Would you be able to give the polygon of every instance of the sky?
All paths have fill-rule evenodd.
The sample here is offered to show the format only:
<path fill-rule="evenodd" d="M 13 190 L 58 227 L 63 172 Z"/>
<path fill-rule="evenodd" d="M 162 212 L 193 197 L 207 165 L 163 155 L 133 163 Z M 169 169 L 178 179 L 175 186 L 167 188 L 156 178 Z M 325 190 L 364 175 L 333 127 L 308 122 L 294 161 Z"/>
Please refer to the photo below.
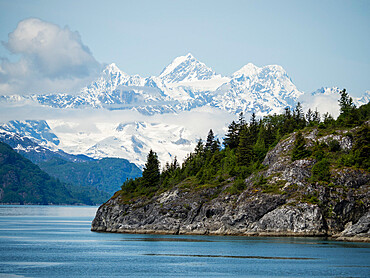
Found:
<path fill-rule="evenodd" d="M 15 0 L 0 0 L 0 94 L 17 93 L 29 93 L 37 91 L 75 90 L 92 80 L 105 64 L 115 62 L 119 68 L 129 74 L 138 74 L 144 77 L 158 74 L 176 57 L 190 53 L 220 74 L 230 75 L 249 62 L 259 66 L 277 64 L 283 67 L 299 90 L 306 92 L 312 92 L 319 88 L 335 86 L 346 89 L 352 96 L 360 96 L 370 89 L 370 1 L 366 0 L 275 1 L 260 1 L 174 0 L 97 1 Z M 45 30 L 46 38 L 32 37 L 34 30 Z"/>

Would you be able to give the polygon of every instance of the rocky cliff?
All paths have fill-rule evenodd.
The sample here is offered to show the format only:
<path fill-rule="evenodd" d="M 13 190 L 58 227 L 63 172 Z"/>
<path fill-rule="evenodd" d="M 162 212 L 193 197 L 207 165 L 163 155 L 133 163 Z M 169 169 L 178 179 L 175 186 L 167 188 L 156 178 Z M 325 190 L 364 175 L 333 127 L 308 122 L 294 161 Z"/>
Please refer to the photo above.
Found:
<path fill-rule="evenodd" d="M 237 194 L 231 194 L 230 187 L 234 184 L 232 179 L 225 180 L 220 186 L 195 186 L 186 180 L 174 187 L 164 192 L 159 191 L 150 198 L 140 197 L 127 201 L 119 191 L 107 202 L 100 207 L 92 224 L 92 231 L 132 233 L 195 234 L 263 236 L 328 236 L 339 240 L 370 241 L 370 232 L 369 187 L 370 175 L 368 171 L 352 167 L 330 165 L 330 182 L 315 181 L 312 177 L 313 167 L 318 161 L 313 157 L 292 161 L 291 155 L 296 133 L 293 133 L 268 152 L 263 162 L 264 168 L 245 180 L 244 190 Z M 338 149 L 345 153 L 352 148 L 352 137 L 350 133 L 338 130 L 328 134 L 322 134 L 317 128 L 303 132 L 307 147 L 312 147 L 321 143 L 329 144 L 334 140 L 339 143 Z"/>

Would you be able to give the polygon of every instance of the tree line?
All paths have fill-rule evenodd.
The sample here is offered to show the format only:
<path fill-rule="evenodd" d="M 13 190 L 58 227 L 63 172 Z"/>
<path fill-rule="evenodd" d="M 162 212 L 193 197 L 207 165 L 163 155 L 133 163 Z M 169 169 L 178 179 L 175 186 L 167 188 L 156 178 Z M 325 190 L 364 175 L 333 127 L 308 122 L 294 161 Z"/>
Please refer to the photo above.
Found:
<path fill-rule="evenodd" d="M 317 110 L 313 111 L 309 109 L 305 114 L 299 102 L 294 109 L 286 108 L 284 113 L 271 115 L 258 119 L 254 112 L 251 116 L 249 122 L 245 119 L 244 114 L 240 113 L 238 120 L 231 122 L 225 135 L 222 147 L 211 128 L 205 141 L 199 139 L 193 152 L 189 154 L 181 165 L 176 158 L 170 163 L 166 163 L 161 172 L 157 154 L 151 150 L 148 154 L 142 177 L 128 180 L 122 185 L 122 192 L 130 196 L 146 194 L 152 194 L 158 190 L 167 188 L 185 181 L 199 185 L 212 184 L 216 185 L 228 179 L 232 179 L 236 185 L 242 187 L 244 183 L 242 181 L 252 173 L 263 168 L 262 162 L 268 150 L 272 148 L 285 136 L 295 131 L 299 131 L 307 127 L 317 127 L 322 130 L 336 128 L 357 126 L 369 119 L 369 104 L 357 109 L 345 89 L 340 92 L 339 104 L 340 108 L 340 115 L 336 120 L 327 112 L 322 117 Z M 292 160 L 300 159 L 312 155 L 310 151 L 305 148 L 305 142 L 301 132 L 298 132 L 294 145 Z M 362 142 L 365 149 L 361 150 L 358 156 L 365 156 L 370 142 Z M 362 136 L 368 140 L 368 127 L 361 131 L 366 135 Z"/>

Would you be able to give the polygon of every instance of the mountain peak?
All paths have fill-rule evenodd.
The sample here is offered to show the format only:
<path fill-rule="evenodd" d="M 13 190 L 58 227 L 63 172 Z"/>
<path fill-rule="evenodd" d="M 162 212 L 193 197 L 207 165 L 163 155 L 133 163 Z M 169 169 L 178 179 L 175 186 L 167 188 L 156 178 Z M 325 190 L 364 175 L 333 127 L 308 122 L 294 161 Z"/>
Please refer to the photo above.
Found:
<path fill-rule="evenodd" d="M 159 77 L 165 81 L 169 83 L 187 81 L 206 80 L 211 78 L 216 75 L 214 71 L 203 63 L 199 61 L 189 52 L 186 56 L 180 56 L 174 59 L 171 64 L 168 65 L 161 73 Z"/>
<path fill-rule="evenodd" d="M 113 74 L 111 73 L 122 73 L 122 72 L 115 63 L 110 63 L 112 64 L 107 65 L 103 71 L 103 73 L 109 74 L 109 73 Z"/>
<path fill-rule="evenodd" d="M 240 75 L 250 76 L 258 73 L 258 70 L 260 70 L 260 68 L 251 63 L 248 63 L 248 64 L 244 66 L 239 70 L 234 73 L 233 76 L 242 76 Z"/>
<path fill-rule="evenodd" d="M 188 59 L 195 59 L 193 55 L 189 52 L 185 57 Z"/>

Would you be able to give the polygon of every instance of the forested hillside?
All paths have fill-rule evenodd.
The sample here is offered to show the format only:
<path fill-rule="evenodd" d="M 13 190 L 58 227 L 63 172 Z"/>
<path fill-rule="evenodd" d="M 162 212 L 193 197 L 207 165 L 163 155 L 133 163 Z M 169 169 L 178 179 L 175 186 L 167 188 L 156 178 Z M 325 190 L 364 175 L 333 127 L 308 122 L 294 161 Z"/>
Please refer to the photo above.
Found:
<path fill-rule="evenodd" d="M 110 200 L 100 207 L 92 224 L 92 230 L 97 231 L 140 233 L 239 235 L 302 236 L 329 236 L 344 240 L 370 241 L 370 220 L 369 201 L 370 164 L 369 153 L 370 139 L 369 128 L 370 104 L 355 108 L 347 93 L 342 90 L 340 102 L 341 114 L 335 121 L 328 113 L 321 117 L 317 111 L 309 111 L 304 115 L 299 104 L 293 111 L 286 109 L 285 113 L 280 115 L 271 115 L 258 120 L 253 114 L 248 123 L 241 114 L 239 120 L 230 124 L 222 148 L 211 130 L 204 143 L 200 140 L 195 149 L 180 166 L 176 160 L 167 165 L 160 171 L 156 152 L 150 151 L 142 176 L 138 179 L 125 181 L 120 190 Z"/>
<path fill-rule="evenodd" d="M 29 160 L 17 153 L 7 144 L 0 142 L 0 203 L 11 204 L 85 204 L 92 205 L 101 201 L 106 195 L 91 187 L 85 187 L 73 186 L 65 184 L 47 174 Z"/>
<path fill-rule="evenodd" d="M 268 151 L 272 149 L 280 141 L 294 132 L 298 132 L 291 155 L 293 161 L 306 158 L 314 160 L 315 164 L 312 170 L 311 181 L 330 183 L 329 168 L 352 167 L 368 170 L 370 166 L 369 155 L 370 140 L 369 127 L 370 104 L 364 105 L 359 108 L 355 107 L 352 100 L 344 89 L 341 93 L 340 105 L 341 113 L 336 120 L 329 114 L 320 115 L 318 111 L 308 110 L 305 115 L 299 102 L 293 111 L 286 107 L 284 114 L 268 116 L 258 120 L 253 113 L 248 123 L 241 113 L 238 120 L 230 124 L 224 139 L 224 145 L 222 149 L 219 140 L 215 138 L 211 129 L 205 141 L 199 140 L 194 152 L 189 154 L 181 166 L 176 159 L 171 163 L 167 163 L 161 173 L 155 153 L 150 152 L 142 177 L 135 180 L 128 180 L 123 184 L 121 193 L 126 200 L 136 196 L 151 194 L 159 190 L 165 190 L 184 181 L 195 186 L 219 186 L 226 183 L 232 182 L 232 186 L 227 189 L 232 195 L 241 192 L 245 186 L 244 180 L 253 173 L 257 173 L 265 168 L 262 163 Z M 302 133 L 307 133 L 318 129 L 318 136 L 332 135 L 333 139 L 326 143 L 318 141 L 308 147 Z M 343 149 L 335 138 L 337 130 L 351 130 L 344 135 L 354 144 L 351 149 Z M 263 179 L 259 183 L 264 184 Z"/>
<path fill-rule="evenodd" d="M 135 164 L 131 163 L 127 160 L 118 158 L 104 158 L 99 160 L 95 160 L 82 162 L 73 162 L 61 159 L 55 158 L 51 160 L 39 163 L 40 168 L 52 176 L 57 178 L 64 182 L 82 186 L 82 187 L 91 186 L 107 193 L 112 194 L 117 191 L 125 180 L 129 178 L 135 178 L 141 176 L 142 172 Z"/>

